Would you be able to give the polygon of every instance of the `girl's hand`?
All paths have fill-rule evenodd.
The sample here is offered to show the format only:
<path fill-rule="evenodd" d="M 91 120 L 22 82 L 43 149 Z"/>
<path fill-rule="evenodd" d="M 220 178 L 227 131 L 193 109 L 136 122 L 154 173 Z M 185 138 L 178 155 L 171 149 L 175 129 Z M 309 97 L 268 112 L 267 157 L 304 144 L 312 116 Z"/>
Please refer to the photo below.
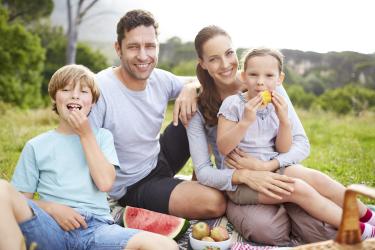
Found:
<path fill-rule="evenodd" d="M 241 149 L 237 148 L 236 149 L 231 152 L 231 153 L 227 155 L 225 162 L 226 165 L 231 168 L 236 169 L 262 170 L 266 171 L 265 165 L 264 162 L 244 152 Z"/>
<path fill-rule="evenodd" d="M 245 107 L 243 119 L 244 120 L 250 123 L 254 122 L 256 118 L 256 112 L 258 108 L 262 105 L 262 98 L 259 93 L 259 95 L 256 96 L 248 101 L 247 102 L 245 105 Z"/>
<path fill-rule="evenodd" d="M 272 102 L 275 108 L 276 113 L 279 119 L 280 123 L 289 123 L 288 114 L 288 105 L 284 98 L 278 93 L 275 91 L 273 91 L 272 94 Z"/>

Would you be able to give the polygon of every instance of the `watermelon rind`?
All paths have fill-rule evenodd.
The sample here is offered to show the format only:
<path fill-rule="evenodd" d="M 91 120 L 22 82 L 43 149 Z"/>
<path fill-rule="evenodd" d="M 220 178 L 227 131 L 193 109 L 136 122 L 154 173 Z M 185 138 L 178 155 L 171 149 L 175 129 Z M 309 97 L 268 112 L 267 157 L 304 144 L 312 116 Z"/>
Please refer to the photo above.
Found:
<path fill-rule="evenodd" d="M 160 234 L 168 237 L 175 240 L 179 239 L 182 235 L 186 232 L 190 225 L 189 221 L 183 218 L 156 212 L 145 209 L 128 206 L 126 206 L 123 213 L 122 220 L 124 227 L 126 227 L 143 230 L 152 232 Z M 175 222 L 177 221 L 175 228 L 171 232 L 167 233 L 163 232 L 157 228 L 157 223 L 164 223 L 169 220 L 173 220 Z M 128 225 L 135 221 L 128 221 L 131 220 L 132 213 L 141 213 L 143 217 L 144 221 L 144 225 L 140 225 L 133 223 L 133 225 Z M 139 223 L 140 218 L 138 218 Z M 149 228 L 152 227 L 152 229 Z"/>

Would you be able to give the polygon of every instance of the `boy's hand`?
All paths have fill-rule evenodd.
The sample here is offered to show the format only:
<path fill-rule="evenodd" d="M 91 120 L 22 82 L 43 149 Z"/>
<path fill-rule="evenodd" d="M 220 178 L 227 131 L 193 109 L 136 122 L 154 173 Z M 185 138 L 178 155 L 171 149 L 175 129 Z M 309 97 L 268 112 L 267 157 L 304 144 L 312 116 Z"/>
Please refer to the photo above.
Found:
<path fill-rule="evenodd" d="M 83 136 L 91 132 L 91 129 L 88 118 L 82 111 L 78 110 L 75 110 L 71 111 L 67 119 L 68 122 L 71 127 L 74 131 L 76 133 L 80 136 Z"/>
<path fill-rule="evenodd" d="M 262 98 L 259 93 L 259 95 L 258 95 L 246 102 L 245 106 L 244 117 L 243 115 L 243 120 L 248 122 L 251 123 L 255 121 L 256 117 L 256 112 L 258 108 L 262 105 Z"/>
<path fill-rule="evenodd" d="M 46 212 L 51 215 L 64 231 L 69 231 L 80 228 L 82 226 L 83 228 L 87 228 L 87 225 L 83 216 L 81 215 L 72 208 L 71 207 L 55 203 L 49 203 Z"/>
<path fill-rule="evenodd" d="M 289 122 L 288 115 L 288 105 L 284 98 L 278 93 L 275 91 L 273 91 L 272 94 L 272 102 L 275 108 L 276 113 L 279 119 L 280 123 L 285 123 L 285 124 Z"/>

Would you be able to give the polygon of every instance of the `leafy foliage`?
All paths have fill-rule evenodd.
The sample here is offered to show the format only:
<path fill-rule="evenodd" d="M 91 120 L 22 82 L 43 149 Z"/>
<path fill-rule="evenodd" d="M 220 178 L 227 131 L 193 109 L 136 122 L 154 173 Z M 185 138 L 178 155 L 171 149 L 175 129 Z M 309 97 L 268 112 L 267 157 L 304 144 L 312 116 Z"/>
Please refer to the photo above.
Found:
<path fill-rule="evenodd" d="M 294 106 L 305 109 L 309 109 L 312 105 L 316 99 L 316 96 L 313 94 L 305 91 L 301 85 L 284 85 L 291 100 Z"/>
<path fill-rule="evenodd" d="M 36 1 L 14 0 L 3 0 L 3 4 L 7 9 L 9 13 L 9 22 L 20 21 L 26 24 L 33 21 L 37 20 L 43 17 L 49 17 L 52 12 L 54 4 L 53 5 L 53 0 L 40 0 Z"/>
<path fill-rule="evenodd" d="M 6 9 L 0 6 L 0 92 L 0 101 L 14 104 L 23 107 L 34 107 L 41 104 L 40 91 L 41 73 L 43 69 L 44 55 L 44 49 L 41 47 L 39 37 L 29 32 L 19 23 L 11 24 L 7 23 L 8 15 Z"/>
<path fill-rule="evenodd" d="M 45 66 L 43 72 L 43 80 L 41 88 L 41 92 L 43 96 L 46 100 L 49 100 L 48 95 L 48 84 L 51 77 L 56 70 L 61 67 L 65 65 L 65 52 L 66 48 L 67 40 L 64 34 L 62 27 L 53 26 L 48 22 L 41 22 L 33 28 L 33 32 L 37 34 L 41 38 L 41 42 L 42 46 L 46 49 L 46 59 Z M 108 66 L 106 58 L 98 51 L 94 51 L 87 45 L 83 43 L 79 43 L 77 50 L 77 63 L 82 64 L 90 68 L 93 72 L 97 72 L 103 69 Z"/>
<path fill-rule="evenodd" d="M 375 107 L 375 91 L 367 88 L 354 86 L 352 85 L 347 85 L 345 87 L 327 91 L 323 95 L 319 97 L 317 104 L 324 110 L 333 111 L 340 114 L 346 114 L 350 112 L 354 112 L 357 116 L 361 112 L 366 110 L 370 107 Z"/>

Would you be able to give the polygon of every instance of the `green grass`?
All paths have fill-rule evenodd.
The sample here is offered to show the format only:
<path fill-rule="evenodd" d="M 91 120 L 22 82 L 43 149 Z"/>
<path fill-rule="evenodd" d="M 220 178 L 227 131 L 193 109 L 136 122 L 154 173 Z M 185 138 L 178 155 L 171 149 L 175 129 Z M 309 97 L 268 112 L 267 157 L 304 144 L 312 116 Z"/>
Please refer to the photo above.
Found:
<path fill-rule="evenodd" d="M 303 162 L 303 165 L 320 170 L 328 174 L 347 186 L 353 183 L 362 183 L 375 188 L 375 113 L 366 113 L 359 117 L 349 116 L 338 116 L 334 114 L 322 112 L 316 112 L 298 111 L 303 124 L 310 140 L 311 146 L 311 153 L 308 159 Z M 57 117 L 52 111 L 46 110 L 38 110 L 22 111 L 11 109 L 0 113 L 0 177 L 9 180 L 13 172 L 20 153 L 26 141 L 35 136 L 45 131 L 55 127 L 57 122 Z M 192 165 L 191 159 L 179 173 L 187 175 L 192 173 Z M 163 129 L 172 119 L 172 107 L 170 104 L 166 117 L 166 121 L 163 125 Z M 375 205 L 375 201 L 364 200 Z"/>

